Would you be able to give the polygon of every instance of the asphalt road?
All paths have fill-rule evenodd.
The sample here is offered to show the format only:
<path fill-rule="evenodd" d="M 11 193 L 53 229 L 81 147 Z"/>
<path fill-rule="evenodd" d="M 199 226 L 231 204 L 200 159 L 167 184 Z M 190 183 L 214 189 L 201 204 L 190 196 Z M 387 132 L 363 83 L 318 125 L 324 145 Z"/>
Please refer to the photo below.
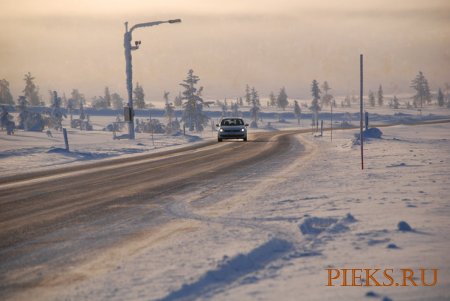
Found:
<path fill-rule="evenodd" d="M 32 288 L 62 284 L 59 279 L 69 269 L 81 264 L 89 258 L 115 246 L 174 219 L 163 212 L 164 204 L 171 201 L 171 195 L 199 189 L 202 182 L 215 180 L 215 193 L 221 193 L 220 179 L 229 179 L 244 176 L 251 166 L 269 164 L 271 158 L 280 157 L 293 149 L 300 150 L 302 146 L 292 135 L 298 132 L 287 132 L 257 133 L 250 136 L 249 142 L 209 142 L 199 146 L 187 147 L 179 150 L 95 163 L 90 165 L 79 166 L 0 179 L 0 299 L 16 299 L 16 295 Z"/>

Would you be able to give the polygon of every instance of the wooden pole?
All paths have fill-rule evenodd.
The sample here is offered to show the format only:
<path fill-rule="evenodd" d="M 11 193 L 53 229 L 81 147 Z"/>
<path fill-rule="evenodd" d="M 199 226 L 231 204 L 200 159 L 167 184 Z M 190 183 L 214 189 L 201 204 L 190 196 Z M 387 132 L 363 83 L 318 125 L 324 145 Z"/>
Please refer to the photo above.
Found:
<path fill-rule="evenodd" d="M 363 141 L 363 118 L 364 120 L 363 111 L 363 56 L 361 53 L 360 58 L 360 135 L 361 155 L 361 165 L 362 171 L 364 168 L 364 160 Z"/>
<path fill-rule="evenodd" d="M 333 102 L 331 105 L 331 142 L 333 138 Z"/>

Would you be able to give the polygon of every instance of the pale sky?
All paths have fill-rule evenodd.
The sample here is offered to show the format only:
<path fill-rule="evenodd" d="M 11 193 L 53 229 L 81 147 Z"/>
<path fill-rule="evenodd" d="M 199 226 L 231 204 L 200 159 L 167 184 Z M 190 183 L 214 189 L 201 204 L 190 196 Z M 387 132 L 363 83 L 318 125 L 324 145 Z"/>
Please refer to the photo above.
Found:
<path fill-rule="evenodd" d="M 0 78 L 9 80 L 15 99 L 23 88 L 23 75 L 31 71 L 45 101 L 49 89 L 68 94 L 76 87 L 89 98 L 102 94 L 105 86 L 125 97 L 125 68 L 123 44 L 124 22 L 129 21 L 131 25 L 142 22 L 180 18 L 184 21 L 180 24 L 164 24 L 156 27 L 139 29 L 134 32 L 134 38 L 142 41 L 141 49 L 133 52 L 134 82 L 138 81 L 143 87 L 149 101 L 161 101 L 164 90 L 170 91 L 173 98 L 180 90 L 179 84 L 191 67 L 200 78 L 207 98 L 230 98 L 242 95 L 246 84 L 255 87 L 263 97 L 285 85 L 289 98 L 308 98 L 312 79 L 329 82 L 335 94 L 343 95 L 358 91 L 358 65 L 360 52 L 365 55 L 366 89 L 376 90 L 381 83 L 386 93 L 409 93 L 409 83 L 420 69 L 428 77 L 432 90 L 450 82 L 450 1 L 433 0 L 425 1 L 411 0 L 381 1 L 355 0 L 325 1 L 211 0 L 127 0 L 76 0 L 1 0 L 0 52 Z"/>

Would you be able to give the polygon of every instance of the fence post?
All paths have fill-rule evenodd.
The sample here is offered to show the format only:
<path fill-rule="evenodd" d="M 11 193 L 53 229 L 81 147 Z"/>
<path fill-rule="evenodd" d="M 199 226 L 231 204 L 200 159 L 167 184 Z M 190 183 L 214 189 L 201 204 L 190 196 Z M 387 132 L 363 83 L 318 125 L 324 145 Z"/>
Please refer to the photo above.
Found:
<path fill-rule="evenodd" d="M 63 133 L 65 145 L 66 152 L 67 151 L 69 152 L 70 151 L 69 148 L 68 137 L 66 128 L 63 128 Z"/>
<path fill-rule="evenodd" d="M 369 127 L 369 113 L 367 112 L 365 112 L 365 130 L 367 131 Z"/>

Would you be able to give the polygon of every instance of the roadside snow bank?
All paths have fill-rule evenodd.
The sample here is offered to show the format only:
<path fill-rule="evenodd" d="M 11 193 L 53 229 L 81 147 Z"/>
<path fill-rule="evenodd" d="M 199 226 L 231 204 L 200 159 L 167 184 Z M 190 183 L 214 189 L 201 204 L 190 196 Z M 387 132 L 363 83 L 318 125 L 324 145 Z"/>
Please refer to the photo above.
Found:
<path fill-rule="evenodd" d="M 363 131 L 363 135 L 364 141 L 374 139 L 381 139 L 383 134 L 381 130 L 378 128 L 370 128 L 368 129 Z M 354 134 L 353 145 L 360 145 L 360 135 L 359 133 L 356 133 Z"/>

